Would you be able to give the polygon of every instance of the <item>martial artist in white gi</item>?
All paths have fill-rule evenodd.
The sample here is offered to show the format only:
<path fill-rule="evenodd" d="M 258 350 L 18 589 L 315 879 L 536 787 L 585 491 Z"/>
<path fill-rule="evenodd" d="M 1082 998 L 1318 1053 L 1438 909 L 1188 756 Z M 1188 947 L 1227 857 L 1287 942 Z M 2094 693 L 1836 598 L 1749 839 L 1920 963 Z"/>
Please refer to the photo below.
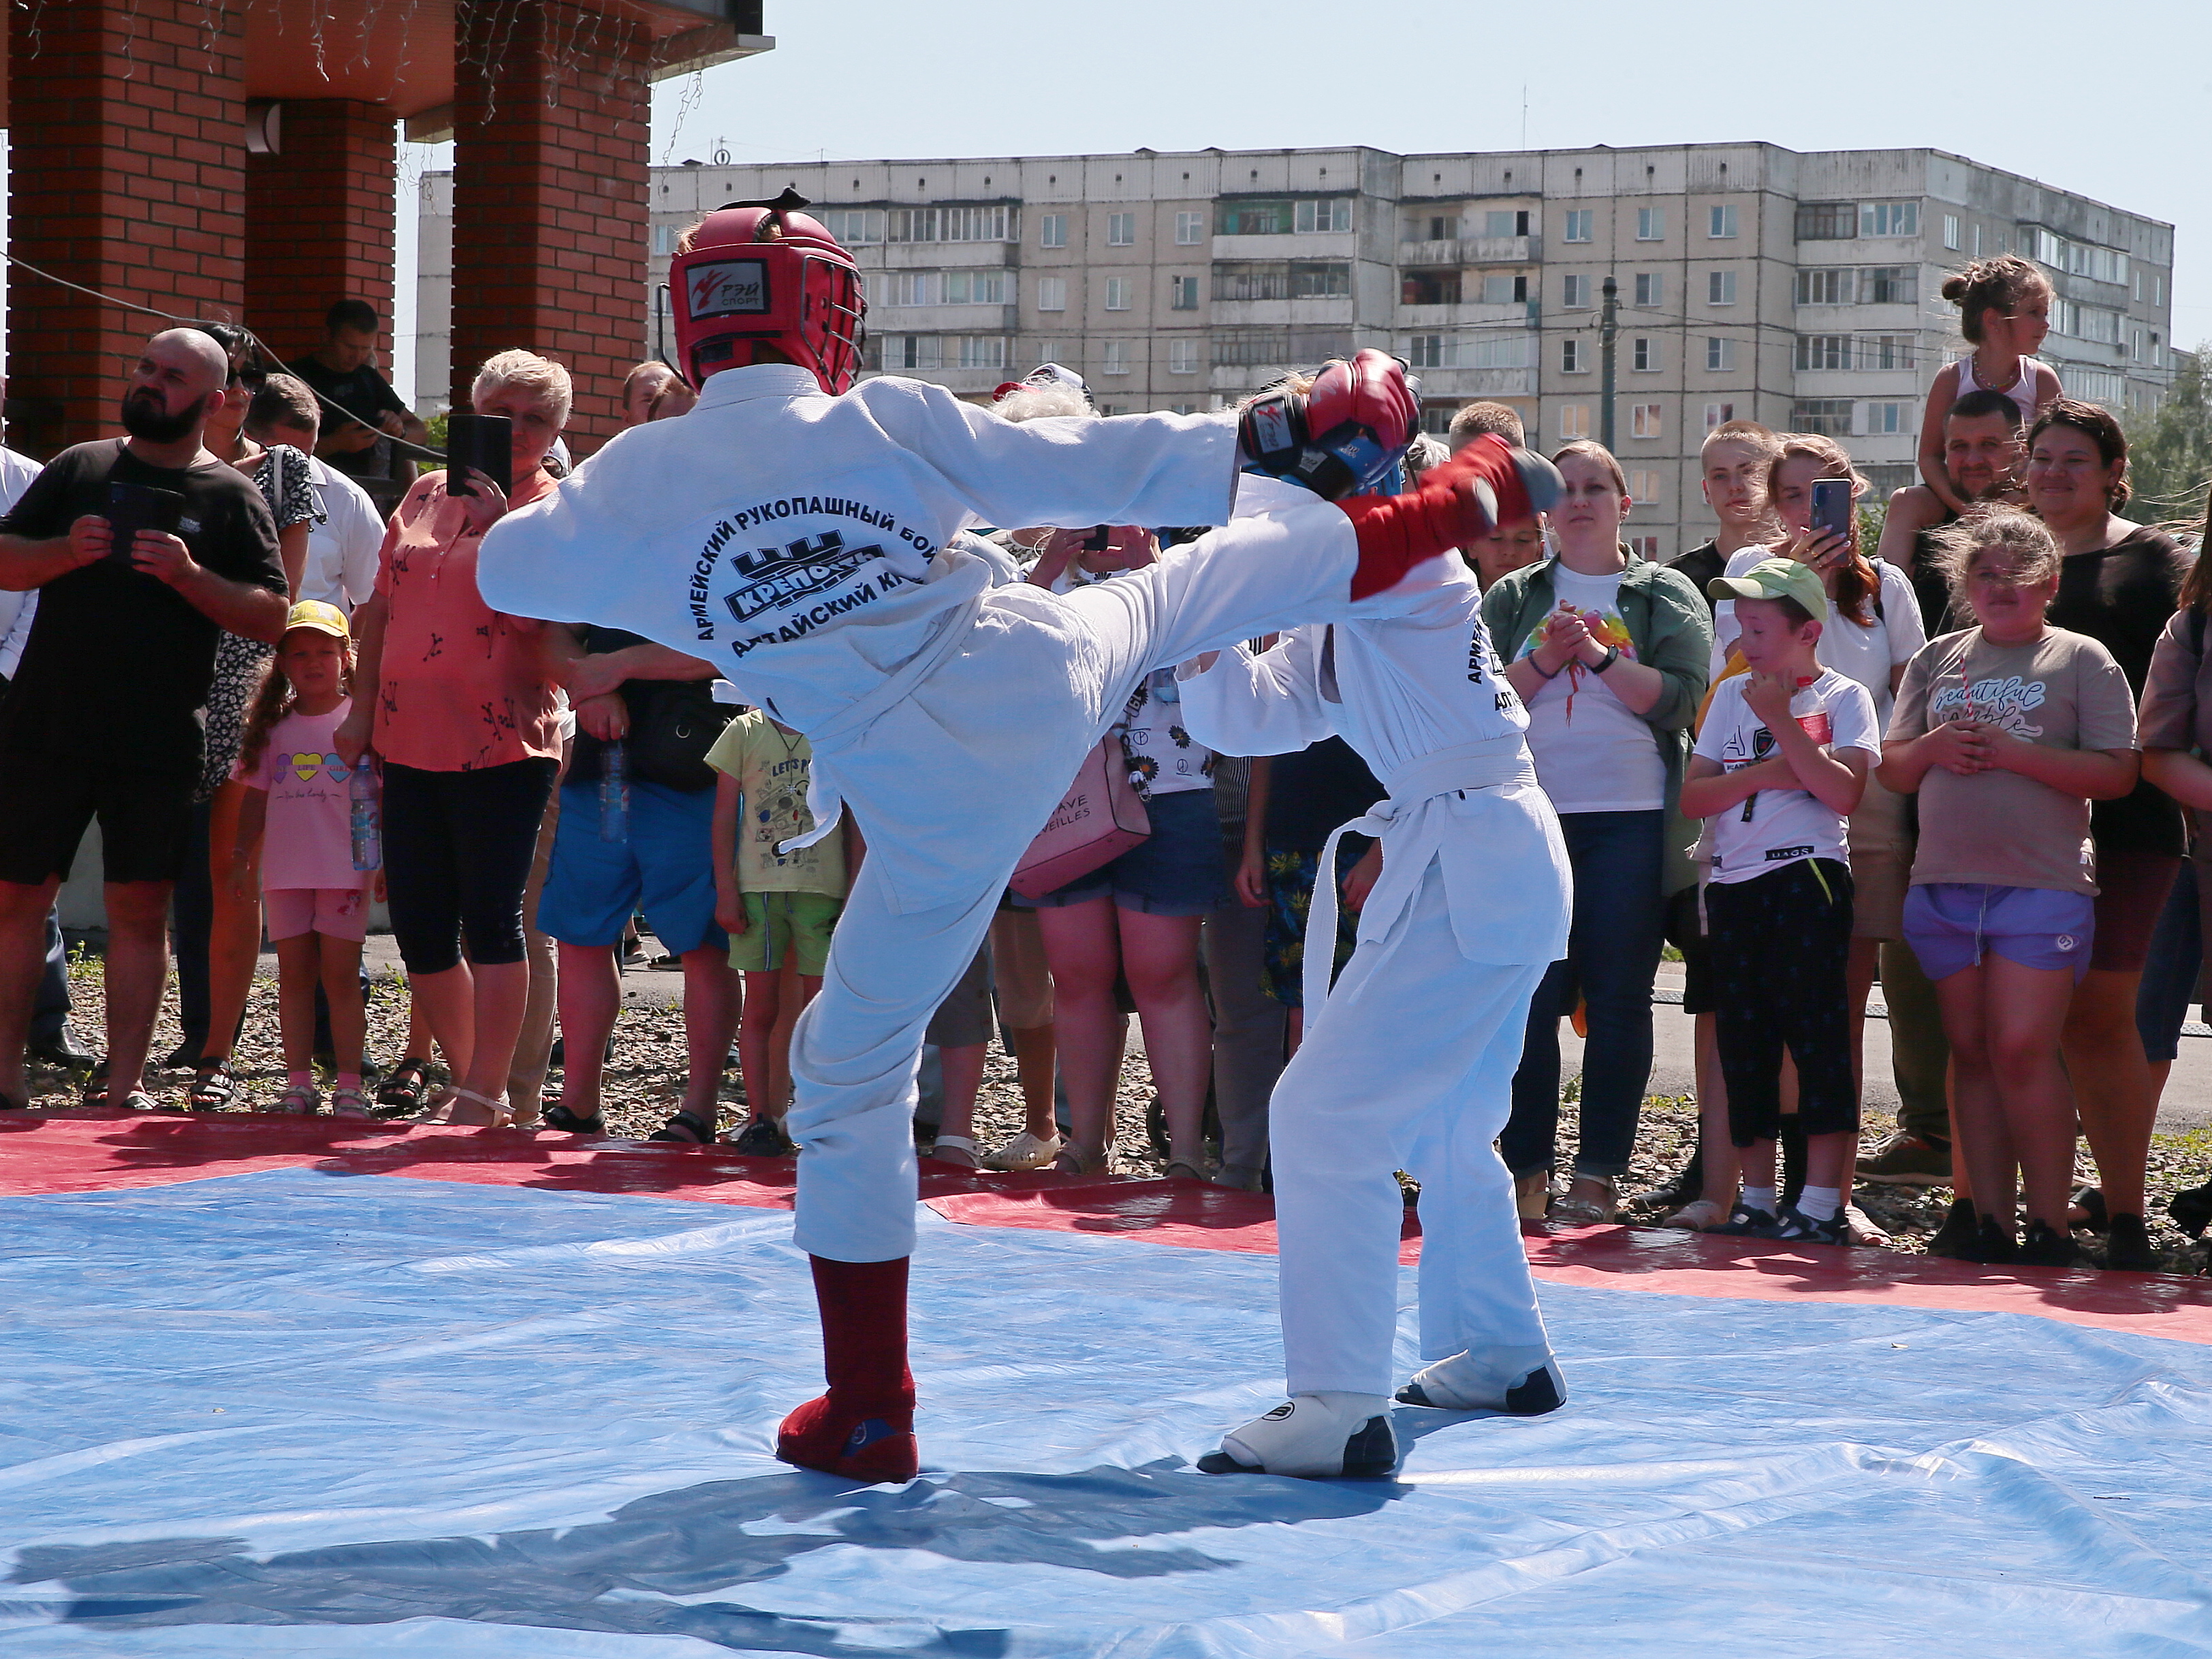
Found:
<path fill-rule="evenodd" d="M 1182 714 L 1194 739 L 1227 753 L 1277 755 L 1340 734 L 1368 762 L 1389 797 L 1348 828 L 1381 838 L 1382 871 L 1360 914 L 1357 948 L 1332 993 L 1328 987 L 1336 933 L 1335 836 L 1322 856 L 1304 951 L 1306 1036 L 1274 1090 L 1270 1111 L 1289 1403 L 1230 1433 L 1201 1468 L 1310 1476 L 1384 1474 L 1397 1462 L 1389 1416 L 1402 1201 L 1395 1170 L 1420 1181 L 1419 1328 L 1425 1368 L 1398 1396 L 1413 1404 L 1539 1413 L 1564 1401 L 1522 1247 L 1510 1176 L 1492 1146 L 1506 1120 L 1530 999 L 1547 965 L 1565 952 L 1571 879 L 1554 811 L 1538 785 L 1523 736 L 1528 719 L 1491 648 L 1474 574 L 1452 554 L 1409 614 L 1301 628 L 1264 655 L 1240 648 L 1182 670 Z M 1419 567 L 1398 591 L 1411 590 L 1433 572 Z"/>
<path fill-rule="evenodd" d="M 857 365 L 858 274 L 842 249 L 787 196 L 710 215 L 676 263 L 678 341 L 701 400 L 685 416 L 623 431 L 544 500 L 502 519 L 484 538 L 478 580 L 485 602 L 512 613 L 617 626 L 715 663 L 745 698 L 810 738 L 817 835 L 850 802 L 870 848 L 840 919 L 822 987 L 793 1033 L 789 1131 L 800 1144 L 795 1238 L 813 1259 L 830 1391 L 787 1419 L 777 1449 L 787 1461 L 863 1479 L 904 1479 L 915 1470 L 904 1302 L 917 1180 L 910 1121 L 923 1029 L 976 952 L 1012 867 L 1141 675 L 1236 640 L 1293 623 L 1390 606 L 1389 587 L 1437 543 L 1554 480 L 1537 459 L 1504 451 L 1475 460 L 1422 498 L 1338 505 L 1272 478 L 1240 477 L 1237 420 L 1156 416 L 1007 422 L 927 384 L 884 377 L 845 390 Z M 962 533 L 968 526 L 1227 525 L 1233 501 L 1248 516 L 1128 577 L 1063 597 L 1013 583 Z M 1402 449 L 1418 412 L 1395 364 L 1365 353 L 1328 383 L 1340 408 Z"/>

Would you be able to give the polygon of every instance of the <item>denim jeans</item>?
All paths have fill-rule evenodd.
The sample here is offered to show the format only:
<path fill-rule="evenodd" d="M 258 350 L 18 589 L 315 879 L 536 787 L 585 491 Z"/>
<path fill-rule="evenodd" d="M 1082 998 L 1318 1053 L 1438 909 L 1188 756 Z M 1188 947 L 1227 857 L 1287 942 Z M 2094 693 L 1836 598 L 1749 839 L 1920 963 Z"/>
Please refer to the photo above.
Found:
<path fill-rule="evenodd" d="M 1551 965 L 1533 999 L 1522 1060 L 1513 1080 L 1511 1116 L 1498 1144 L 1501 1155 L 1516 1177 L 1554 1167 L 1560 1084 L 1559 1022 L 1571 1012 L 1577 990 L 1589 1006 L 1580 1099 L 1581 1138 L 1573 1168 L 1577 1177 L 1616 1178 L 1627 1171 L 1653 1057 L 1651 993 L 1662 945 L 1663 904 L 1661 891 L 1665 813 L 1656 811 L 1566 813 L 1559 817 L 1575 885 L 1568 957 Z"/>

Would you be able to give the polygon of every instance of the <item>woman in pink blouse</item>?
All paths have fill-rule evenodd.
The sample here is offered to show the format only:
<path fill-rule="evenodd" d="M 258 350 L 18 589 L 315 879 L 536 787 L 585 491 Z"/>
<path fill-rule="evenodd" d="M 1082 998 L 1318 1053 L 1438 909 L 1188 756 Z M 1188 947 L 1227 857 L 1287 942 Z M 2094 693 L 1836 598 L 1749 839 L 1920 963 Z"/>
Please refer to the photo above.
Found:
<path fill-rule="evenodd" d="M 374 594 L 356 613 L 361 695 L 335 740 L 349 765 L 370 749 L 383 763 L 383 852 L 393 928 L 418 1007 L 453 1066 L 454 1081 L 425 1114 L 424 1121 L 498 1127 L 513 1121 L 503 1095 L 525 1010 L 528 981 L 523 927 L 524 894 L 561 750 L 555 691 L 541 659 L 538 622 L 492 611 L 480 598 L 475 571 L 482 534 L 502 515 L 555 488 L 543 462 L 568 416 L 573 392 L 566 368 L 528 351 L 509 350 L 484 362 L 471 388 L 475 410 L 513 421 L 512 496 L 478 471 L 469 473 L 473 494 L 448 494 L 447 471 L 422 475 L 392 515 Z"/>

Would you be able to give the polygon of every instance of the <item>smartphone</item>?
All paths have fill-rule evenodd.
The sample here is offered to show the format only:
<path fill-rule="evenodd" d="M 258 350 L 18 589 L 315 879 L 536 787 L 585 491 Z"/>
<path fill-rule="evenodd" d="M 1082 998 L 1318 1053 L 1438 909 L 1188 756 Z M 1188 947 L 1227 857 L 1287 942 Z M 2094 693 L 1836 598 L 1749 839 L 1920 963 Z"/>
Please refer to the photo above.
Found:
<path fill-rule="evenodd" d="M 1812 486 L 1811 526 L 1815 531 L 1826 530 L 1849 542 L 1851 537 L 1853 517 L 1853 484 L 1850 479 L 1826 478 L 1814 481 Z"/>
<path fill-rule="evenodd" d="M 126 482 L 111 482 L 105 516 L 112 537 L 108 560 L 126 566 L 132 565 L 131 549 L 137 534 L 143 530 L 176 534 L 181 523 L 185 498 L 180 492 Z"/>
<path fill-rule="evenodd" d="M 447 449 L 448 472 L 447 489 L 450 495 L 473 495 L 473 489 L 466 480 L 469 468 L 482 471 L 497 483 L 503 493 L 512 495 L 512 420 L 506 416 L 455 412 L 448 416 Z"/>

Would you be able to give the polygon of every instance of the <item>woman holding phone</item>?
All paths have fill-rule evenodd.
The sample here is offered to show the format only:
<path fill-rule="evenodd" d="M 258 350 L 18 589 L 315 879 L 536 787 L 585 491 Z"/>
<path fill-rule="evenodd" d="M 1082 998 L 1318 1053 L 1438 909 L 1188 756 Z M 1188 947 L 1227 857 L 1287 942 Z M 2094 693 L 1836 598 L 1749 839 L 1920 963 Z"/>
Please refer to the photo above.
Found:
<path fill-rule="evenodd" d="M 382 550 L 375 591 L 354 617 L 359 645 L 356 684 L 368 688 L 334 737 L 340 757 L 351 767 L 372 751 L 383 765 L 383 848 L 393 927 L 417 1005 L 453 1066 L 453 1080 L 422 1121 L 494 1127 L 513 1121 L 504 1095 L 529 992 L 523 921 L 525 889 L 562 750 L 553 680 L 541 648 L 540 623 L 491 611 L 477 592 L 477 554 L 483 534 L 511 508 L 537 500 L 556 487 L 544 464 L 571 410 L 571 383 L 565 368 L 528 351 L 499 353 L 479 369 L 471 391 L 475 413 L 509 422 L 512 491 L 477 467 L 458 483 L 444 471 L 420 477 L 392 515 Z"/>

